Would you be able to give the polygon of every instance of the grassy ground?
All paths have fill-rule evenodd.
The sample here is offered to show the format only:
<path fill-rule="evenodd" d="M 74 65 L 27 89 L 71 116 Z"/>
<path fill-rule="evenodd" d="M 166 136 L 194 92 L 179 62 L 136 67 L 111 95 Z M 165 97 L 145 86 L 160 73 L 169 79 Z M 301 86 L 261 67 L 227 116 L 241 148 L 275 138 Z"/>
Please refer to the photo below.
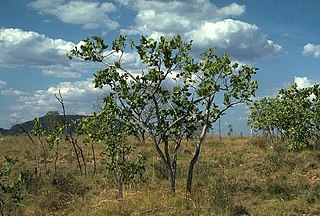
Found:
<path fill-rule="evenodd" d="M 174 197 L 169 194 L 165 171 L 151 145 L 141 147 L 141 151 L 147 152 L 148 161 L 146 174 L 142 179 L 126 187 L 124 199 L 117 199 L 117 193 L 99 158 L 96 176 L 92 175 L 92 163 L 89 163 L 87 177 L 80 176 L 72 152 L 67 145 L 63 144 L 58 168 L 57 177 L 53 179 L 43 173 L 35 176 L 34 161 L 36 150 L 25 136 L 19 137 L 5 137 L 0 144 L 0 159 L 6 154 L 18 158 L 19 162 L 13 166 L 13 176 L 21 172 L 24 178 L 23 188 L 22 192 L 24 199 L 21 205 L 13 214 L 20 215 L 73 215 L 77 216 L 86 215 L 239 215 L 246 212 L 252 215 L 320 215 L 320 163 L 320 151 L 305 150 L 300 152 L 287 152 L 282 145 L 271 145 L 267 140 L 260 138 L 225 137 L 221 140 L 216 137 L 209 137 L 203 147 L 200 158 L 196 166 L 195 171 L 192 196 L 186 199 L 185 189 L 187 165 L 192 156 L 192 142 L 184 142 L 179 153 L 177 180 L 177 192 Z M 51 173 L 53 168 L 53 151 L 48 164 Z M 89 145 L 85 150 L 86 155 L 89 155 Z M 97 146 L 98 152 L 101 151 L 101 147 Z M 87 156 L 88 163 L 91 158 Z"/>

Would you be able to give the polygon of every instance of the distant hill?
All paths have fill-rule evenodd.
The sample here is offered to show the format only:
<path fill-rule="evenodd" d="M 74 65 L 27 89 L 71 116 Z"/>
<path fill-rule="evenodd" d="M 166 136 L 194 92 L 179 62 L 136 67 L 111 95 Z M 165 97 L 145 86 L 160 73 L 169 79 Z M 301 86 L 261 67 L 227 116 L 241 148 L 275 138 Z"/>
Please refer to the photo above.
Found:
<path fill-rule="evenodd" d="M 30 133 L 33 128 L 33 121 L 28 121 L 23 123 L 15 125 L 10 129 L 6 129 L 0 128 L 0 135 L 17 135 L 22 133 L 22 128 L 29 133 Z M 44 116 L 39 118 L 41 125 L 46 129 L 48 129 L 50 127 L 50 123 L 52 120 L 52 116 L 49 116 L 48 114 Z M 66 119 L 68 123 L 71 120 L 75 120 L 80 119 L 84 117 L 86 117 L 82 115 L 66 115 Z M 53 118 L 63 121 L 63 116 L 61 115 L 57 115 Z"/>
<path fill-rule="evenodd" d="M 0 135 L 2 135 L 6 134 L 9 130 L 1 128 L 0 129 Z"/>

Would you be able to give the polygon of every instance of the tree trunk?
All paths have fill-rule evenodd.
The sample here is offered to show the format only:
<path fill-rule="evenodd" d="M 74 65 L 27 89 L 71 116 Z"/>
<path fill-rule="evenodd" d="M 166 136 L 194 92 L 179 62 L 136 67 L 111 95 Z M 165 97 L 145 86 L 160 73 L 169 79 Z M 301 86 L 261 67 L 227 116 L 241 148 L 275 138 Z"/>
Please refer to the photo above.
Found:
<path fill-rule="evenodd" d="M 193 174 L 194 167 L 196 163 L 198 160 L 198 158 L 200 153 L 200 149 L 201 143 L 197 143 L 196 150 L 196 151 L 191 161 L 190 162 L 188 172 L 188 174 L 186 188 L 187 193 L 191 193 L 192 186 Z"/>
<path fill-rule="evenodd" d="M 170 192 L 173 196 L 175 193 L 175 182 L 176 178 L 175 174 L 176 174 L 175 168 L 175 164 L 176 160 L 175 162 L 173 157 L 173 161 L 171 161 L 169 149 L 169 142 L 168 137 L 164 136 L 163 140 L 164 144 L 164 148 L 166 160 L 166 165 L 168 172 L 169 176 L 170 188 Z"/>
<path fill-rule="evenodd" d="M 176 188 L 175 181 L 175 177 L 176 179 L 175 174 L 175 170 L 174 172 L 171 166 L 170 167 L 168 170 L 169 178 L 170 188 L 170 192 L 173 196 L 175 193 L 175 186 Z"/>
<path fill-rule="evenodd" d="M 78 147 L 82 160 L 82 161 L 84 168 L 84 174 L 86 178 L 87 172 L 87 167 L 85 166 L 87 166 L 84 156 L 82 148 L 78 145 L 77 140 L 75 140 L 76 146 Z"/>
<path fill-rule="evenodd" d="M 82 167 L 81 164 L 79 154 L 75 144 L 73 141 L 71 141 L 73 148 L 74 151 L 76 156 L 78 167 L 81 175 L 83 175 Z"/>
<path fill-rule="evenodd" d="M 198 140 L 196 144 L 196 149 L 193 157 L 191 161 L 190 162 L 188 172 L 187 182 L 186 186 L 186 190 L 187 194 L 190 194 L 191 192 L 192 187 L 193 173 L 194 167 L 198 160 L 200 152 L 201 146 L 201 145 L 203 142 L 207 132 L 208 126 L 208 121 L 209 117 L 208 113 L 210 112 L 206 111 L 207 116 L 206 119 L 207 122 L 206 123 L 203 127 L 200 135 Z"/>
<path fill-rule="evenodd" d="M 92 157 L 93 161 L 93 176 L 95 176 L 97 171 L 96 168 L 97 170 L 96 165 L 96 160 L 95 151 L 93 143 L 91 143 L 91 147 L 92 153 L 93 159 Z"/>
<path fill-rule="evenodd" d="M 173 167 L 170 158 L 169 148 L 168 143 L 169 145 L 167 137 L 157 140 L 156 136 L 152 136 L 153 142 L 158 154 L 160 157 L 162 162 L 166 169 L 168 173 L 168 176 L 170 193 L 173 195 L 175 194 L 175 186 L 176 176 L 175 165 L 176 165 L 175 163 Z M 165 146 L 164 153 L 161 149 L 159 145 L 160 145 L 161 140 L 162 140 Z"/>
<path fill-rule="evenodd" d="M 59 157 L 59 141 L 56 145 L 55 157 L 54 164 L 54 172 L 53 176 L 55 179 L 57 172 L 58 163 Z"/>
<path fill-rule="evenodd" d="M 123 183 L 121 175 L 118 171 L 114 171 L 116 172 L 114 174 L 116 175 L 117 187 L 118 193 L 117 197 L 120 199 L 124 198 L 123 197 Z"/>

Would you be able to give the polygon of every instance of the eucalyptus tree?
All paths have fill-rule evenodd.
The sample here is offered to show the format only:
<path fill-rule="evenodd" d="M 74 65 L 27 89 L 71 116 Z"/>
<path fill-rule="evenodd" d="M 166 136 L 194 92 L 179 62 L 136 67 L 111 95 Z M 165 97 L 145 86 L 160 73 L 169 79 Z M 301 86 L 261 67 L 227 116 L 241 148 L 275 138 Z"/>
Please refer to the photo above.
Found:
<path fill-rule="evenodd" d="M 118 118 L 124 125 L 131 125 L 128 134 L 137 134 L 149 136 L 168 173 L 170 191 L 175 194 L 176 173 L 179 149 L 183 138 L 193 138 L 195 149 L 194 154 L 189 164 L 186 191 L 191 192 L 194 167 L 199 158 L 200 150 L 208 131 L 217 120 L 230 108 L 239 103 L 246 102 L 254 95 L 257 88 L 257 82 L 252 79 L 252 75 L 256 73 L 257 68 L 252 68 L 246 65 L 240 66 L 236 63 L 232 63 L 228 56 L 219 57 L 214 53 L 215 49 L 209 49 L 201 55 L 199 60 L 194 59 L 190 54 L 193 41 L 186 42 L 178 35 L 171 38 L 160 37 L 159 41 L 142 36 L 138 44 L 132 40 L 128 40 L 126 36 L 121 35 L 112 42 L 111 48 L 105 43 L 102 38 L 95 36 L 85 39 L 83 45 L 74 48 L 71 52 L 70 58 L 76 56 L 88 61 L 101 62 L 106 68 L 95 73 L 94 78 L 95 87 L 100 88 L 107 86 L 109 91 L 107 98 L 111 97 L 115 100 L 118 112 Z M 138 72 L 129 70 L 123 62 L 128 45 L 133 53 L 137 53 L 143 66 Z M 109 107 L 112 101 L 105 99 L 105 106 Z"/>

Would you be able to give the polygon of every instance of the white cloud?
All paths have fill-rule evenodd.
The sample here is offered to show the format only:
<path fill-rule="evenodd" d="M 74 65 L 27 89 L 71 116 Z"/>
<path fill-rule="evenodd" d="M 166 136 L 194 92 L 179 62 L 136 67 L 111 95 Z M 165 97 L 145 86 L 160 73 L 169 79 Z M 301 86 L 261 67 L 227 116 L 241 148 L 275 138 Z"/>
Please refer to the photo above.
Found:
<path fill-rule="evenodd" d="M 69 51 L 74 48 L 75 44 L 61 39 L 52 39 L 36 32 L 30 31 L 24 31 L 20 29 L 8 28 L 0 28 L 0 65 L 3 67 L 30 67 L 40 69 L 44 75 L 59 77 L 80 77 L 91 64 L 86 63 L 75 60 L 71 61 L 65 56 Z"/>
<path fill-rule="evenodd" d="M 0 65 L 19 66 L 41 66 L 54 65 L 58 62 L 67 65 L 66 53 L 74 47 L 73 43 L 65 41 L 61 39 L 53 39 L 49 38 L 44 35 L 31 31 L 24 31 L 20 29 L 6 28 L 8 29 L 2 28 L 0 30 L 0 49 L 2 50 L 0 54 Z"/>
<path fill-rule="evenodd" d="M 316 58 L 320 58 L 320 45 L 317 45 L 309 43 L 305 45 L 303 49 L 303 54 L 306 55 L 310 55 L 315 57 Z"/>
<path fill-rule="evenodd" d="M 298 84 L 297 85 L 297 86 L 298 89 L 307 88 L 312 86 L 316 83 L 306 77 L 294 77 L 294 83 Z"/>
<path fill-rule="evenodd" d="M 0 81 L 0 89 L 4 87 L 6 84 L 6 82 L 1 80 Z"/>
<path fill-rule="evenodd" d="M 273 41 L 267 39 L 266 37 L 256 25 L 249 24 L 241 21 L 229 19 L 224 19 L 226 20 L 215 22 L 206 22 L 197 29 L 194 30 L 187 33 L 186 34 L 189 39 L 195 38 L 195 45 L 204 49 L 208 47 L 213 46 L 217 47 L 219 52 L 222 54 L 226 53 L 239 60 L 253 60 L 265 57 L 271 56 L 278 55 L 283 53 L 282 47 L 278 45 L 273 43 Z"/>
<path fill-rule="evenodd" d="M 234 3 L 222 8 L 218 8 L 207 0 L 189 1 L 152 1 L 139 0 L 131 2 L 132 9 L 138 11 L 135 20 L 136 25 L 130 29 L 137 29 L 140 34 L 146 34 L 150 35 L 153 33 L 162 33 L 167 35 L 188 32 L 198 27 L 203 21 L 217 21 L 232 16 L 241 15 L 245 10 L 245 6 Z"/>
<path fill-rule="evenodd" d="M 22 107 L 30 107 L 28 108 L 36 107 L 33 109 L 50 109 L 46 111 L 48 111 L 54 107 L 58 107 L 59 106 L 58 102 L 54 96 L 54 94 L 58 94 L 59 89 L 61 93 L 64 100 L 66 104 L 66 108 L 70 110 L 70 109 L 78 113 L 78 111 L 88 110 L 97 97 L 103 92 L 103 90 L 95 88 L 91 78 L 83 81 L 69 82 L 62 82 L 55 86 L 52 86 L 45 90 L 38 90 L 31 96 L 20 97 L 20 101 L 24 104 Z"/>
<path fill-rule="evenodd" d="M 126 6 L 130 4 L 132 0 L 116 0 L 116 2 L 120 4 L 121 5 L 122 5 Z"/>
<path fill-rule="evenodd" d="M 142 64 L 139 54 L 136 52 L 126 52 L 122 54 L 121 62 L 123 67 L 133 73 L 139 72 L 146 67 L 146 66 Z M 118 53 L 114 53 L 105 60 L 111 64 L 112 64 L 119 59 L 119 58 L 121 54 L 120 52 Z"/>
<path fill-rule="evenodd" d="M 78 68 L 75 67 L 76 64 L 70 63 L 70 65 L 68 66 L 61 66 L 60 64 L 51 66 L 41 67 L 40 66 L 42 74 L 47 75 L 45 76 L 50 76 L 64 78 L 78 78 L 82 76 L 82 74 L 88 72 L 84 69 L 87 68 L 84 64 L 86 63 L 80 63 Z"/>
<path fill-rule="evenodd" d="M 22 91 L 16 90 L 10 88 L 10 89 L 1 90 L 1 95 L 8 96 L 19 96 L 28 95 L 28 93 Z"/>
<path fill-rule="evenodd" d="M 238 5 L 237 3 L 233 3 L 229 5 L 217 10 L 217 14 L 223 17 L 226 16 L 231 16 L 242 15 L 245 11 L 245 6 L 243 5 Z"/>
<path fill-rule="evenodd" d="M 153 0 L 149 1 L 141 0 L 132 1 L 126 0 L 118 0 L 119 4 L 125 5 L 138 12 L 134 20 L 135 24 L 129 28 L 120 30 L 124 33 L 129 34 L 140 34 L 147 35 L 151 37 L 157 38 L 161 35 L 172 36 L 176 34 L 181 34 L 185 40 L 193 40 L 194 48 L 203 50 L 209 47 L 217 47 L 219 52 L 222 54 L 226 53 L 236 59 L 244 61 L 251 61 L 265 57 L 278 55 L 284 53 L 282 47 L 276 44 L 271 40 L 255 25 L 230 18 L 244 14 L 246 6 L 235 3 L 230 4 L 220 8 L 214 5 L 208 0 L 182 1 L 181 0 L 169 1 L 157 1 Z"/>
<path fill-rule="evenodd" d="M 102 95 L 107 89 L 99 89 L 95 88 L 91 78 L 86 80 L 73 82 L 62 82 L 55 86 L 48 87 L 47 89 L 42 89 L 38 90 L 31 94 L 26 95 L 26 93 L 18 95 L 18 102 L 19 106 L 13 105 L 9 107 L 6 107 L 15 118 L 18 117 L 20 122 L 31 120 L 36 117 L 42 116 L 48 112 L 48 111 L 57 110 L 61 113 L 61 106 L 53 94 L 58 94 L 60 89 L 64 102 L 67 114 L 90 114 L 93 109 L 93 103 L 97 101 L 98 97 Z M 0 118 L 4 118 L 8 122 L 12 121 L 13 116 L 1 116 L 0 114 Z"/>
<path fill-rule="evenodd" d="M 92 79 L 91 78 L 83 81 L 69 82 L 62 82 L 57 85 L 58 86 L 50 87 L 47 89 L 47 93 L 52 94 L 56 94 L 60 91 L 64 98 L 67 100 L 69 99 L 74 101 L 78 100 L 82 101 L 82 97 L 83 97 L 94 94 L 101 93 L 101 90 L 97 88 L 94 88 L 94 84 Z"/>
<path fill-rule="evenodd" d="M 73 0 L 69 1 L 59 0 L 51 1 L 53 0 L 37 0 L 30 3 L 29 6 L 36 10 L 43 15 L 51 15 L 55 16 L 60 20 L 65 23 L 75 24 L 82 25 L 83 28 L 88 29 L 104 28 L 113 29 L 118 28 L 119 24 L 108 16 L 109 13 L 116 11 L 116 6 L 112 3 L 106 2 L 102 3 L 95 1 L 91 1 Z"/>

